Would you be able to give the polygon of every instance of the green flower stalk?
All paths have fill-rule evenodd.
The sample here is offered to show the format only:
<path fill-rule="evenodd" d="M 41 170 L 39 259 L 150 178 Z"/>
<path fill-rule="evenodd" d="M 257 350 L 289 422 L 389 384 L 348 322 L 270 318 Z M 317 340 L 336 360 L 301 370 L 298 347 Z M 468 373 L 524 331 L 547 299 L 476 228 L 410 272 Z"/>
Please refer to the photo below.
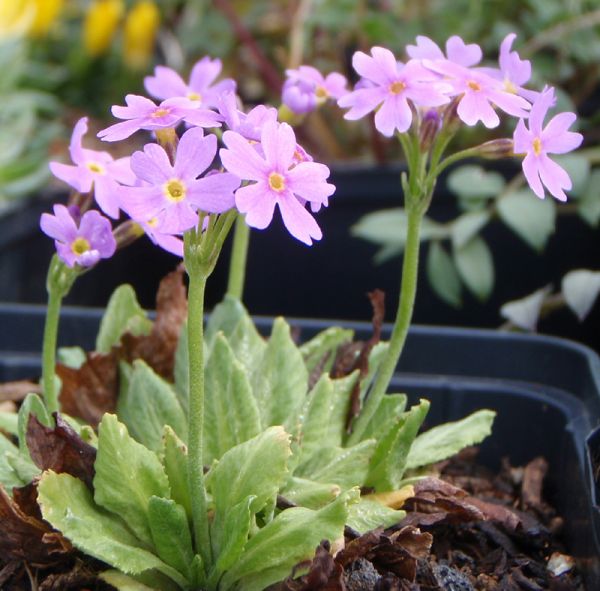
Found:
<path fill-rule="evenodd" d="M 239 215 L 236 220 L 235 224 L 233 242 L 228 279 L 227 294 L 242 301 L 245 280 L 245 276 L 250 236 L 250 227 L 246 224 L 243 216 Z"/>

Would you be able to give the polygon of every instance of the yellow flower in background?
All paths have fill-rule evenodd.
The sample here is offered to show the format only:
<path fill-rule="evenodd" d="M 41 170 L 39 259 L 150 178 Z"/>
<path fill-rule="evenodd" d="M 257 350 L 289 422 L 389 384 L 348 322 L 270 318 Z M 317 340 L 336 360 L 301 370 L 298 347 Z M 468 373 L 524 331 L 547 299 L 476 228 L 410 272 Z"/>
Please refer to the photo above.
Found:
<path fill-rule="evenodd" d="M 154 49 L 157 31 L 160 23 L 160 14 L 157 5 L 151 0 L 139 0 L 128 14 L 126 18 L 124 30 L 124 61 L 131 69 L 143 69 L 147 67 Z"/>
<path fill-rule="evenodd" d="M 64 0 L 34 0 L 31 2 L 35 7 L 35 16 L 28 32 L 30 36 L 37 37 L 42 37 L 46 35 L 59 15 L 64 4 Z"/>
<path fill-rule="evenodd" d="M 32 37 L 42 37 L 46 35 L 56 20 L 64 4 L 64 0 L 0 0 L 0 38 L 28 35 Z"/>
<path fill-rule="evenodd" d="M 0 0 L 0 39 L 24 35 L 30 28 L 35 17 L 35 4 L 30 0 Z"/>
<path fill-rule="evenodd" d="M 86 52 L 93 57 L 103 54 L 109 49 L 124 11 L 124 4 L 123 0 L 94 0 L 90 6 L 86 14 L 83 29 L 83 41 Z"/>

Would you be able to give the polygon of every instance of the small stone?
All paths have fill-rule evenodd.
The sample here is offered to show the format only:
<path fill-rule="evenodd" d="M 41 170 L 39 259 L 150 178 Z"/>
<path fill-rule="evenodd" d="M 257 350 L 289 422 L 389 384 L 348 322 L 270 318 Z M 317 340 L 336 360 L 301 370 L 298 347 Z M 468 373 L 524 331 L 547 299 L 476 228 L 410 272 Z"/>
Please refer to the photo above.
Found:
<path fill-rule="evenodd" d="M 550 557 L 547 564 L 547 569 L 555 578 L 571 570 L 575 565 L 575 561 L 573 557 L 568 555 L 562 554 L 558 552 L 554 552 Z"/>
<path fill-rule="evenodd" d="M 347 591 L 371 591 L 379 581 L 381 577 L 371 562 L 362 558 L 353 562 L 345 573 L 344 578 Z"/>
<path fill-rule="evenodd" d="M 469 579 L 459 571 L 445 564 L 440 564 L 433 567 L 434 576 L 441 590 L 446 591 L 475 591 Z"/>

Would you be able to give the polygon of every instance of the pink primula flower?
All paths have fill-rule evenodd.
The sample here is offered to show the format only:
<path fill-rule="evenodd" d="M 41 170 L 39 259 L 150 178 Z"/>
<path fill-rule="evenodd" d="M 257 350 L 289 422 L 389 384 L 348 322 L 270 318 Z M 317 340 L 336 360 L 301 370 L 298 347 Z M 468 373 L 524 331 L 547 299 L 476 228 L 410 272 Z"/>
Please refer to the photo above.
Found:
<path fill-rule="evenodd" d="M 522 119 L 519 121 L 513 136 L 515 154 L 525 154 L 522 166 L 527 182 L 535 194 L 540 198 L 544 198 L 544 185 L 553 196 L 560 201 L 566 201 L 567 197 L 563 190 L 569 190 L 572 186 L 571 180 L 565 170 L 547 156 L 550 154 L 563 154 L 578 148 L 583 139 L 583 135 L 568 130 L 576 119 L 576 114 L 569 112 L 560 113 L 556 115 L 543 127 L 544 120 L 549 109 L 555 101 L 553 88 L 543 92 L 533 104 L 529 118 L 529 129 Z"/>
<path fill-rule="evenodd" d="M 338 105 L 343 108 L 351 107 L 344 117 L 350 120 L 356 120 L 377 109 L 375 116 L 375 126 L 384 136 L 391 137 L 396 131 L 403 133 L 411 126 L 413 114 L 409 101 L 416 106 L 433 107 L 448 103 L 449 99 L 444 92 L 451 90 L 449 86 L 439 81 L 439 77 L 424 68 L 417 61 L 410 61 L 406 64 L 398 63 L 391 51 L 380 47 L 373 47 L 370 56 L 362 52 L 356 52 L 353 57 L 353 66 L 368 84 L 344 96 L 338 101 Z"/>
<path fill-rule="evenodd" d="M 105 141 L 117 141 L 125 139 L 140 129 L 154 131 L 162 129 L 176 127 L 182 120 L 190 124 L 201 127 L 217 127 L 221 125 L 221 117 L 216 113 L 208 109 L 198 108 L 194 102 L 186 98 L 174 98 L 166 99 L 158 105 L 146 97 L 130 94 L 126 96 L 127 106 L 113 106 L 111 110 L 114 116 L 125 121 L 113 125 L 98 133 L 98 137 Z"/>
<path fill-rule="evenodd" d="M 69 267 L 73 267 L 77 264 L 84 267 L 90 267 L 97 263 L 100 258 L 110 258 L 116 250 L 116 242 L 113 235 L 110 221 L 95 210 L 85 212 L 78 224 L 64 205 L 57 204 L 53 206 L 54 215 L 46 213 L 41 215 L 40 226 L 44 233 L 55 240 L 55 244 L 59 258 Z"/>
<path fill-rule="evenodd" d="M 114 160 L 111 155 L 106 152 L 82 148 L 82 139 L 88 129 L 88 119 L 84 117 L 77 122 L 74 128 L 69 148 L 71 159 L 75 166 L 50 161 L 50 169 L 54 175 L 74 188 L 81 193 L 87 193 L 94 189 L 94 196 L 99 206 L 105 214 L 113 218 L 119 218 L 119 206 L 118 193 L 119 183 L 128 184 L 133 184 L 135 177 L 130 168 L 129 157 Z"/>
<path fill-rule="evenodd" d="M 329 99 L 339 99 L 347 93 L 347 79 L 337 72 L 333 72 L 324 77 L 315 67 L 303 65 L 296 69 L 285 70 L 287 78 L 282 91 L 282 101 L 292 111 L 297 114 L 308 113 Z"/>
<path fill-rule="evenodd" d="M 445 81 L 452 85 L 452 94 L 460 97 L 457 109 L 457 113 L 460 119 L 470 127 L 481 121 L 488 128 L 493 128 L 499 126 L 500 120 L 494 108 L 495 105 L 508 114 L 516 117 L 525 118 L 531 106 L 529 102 L 522 97 L 507 91 L 504 86 L 503 82 L 478 69 L 470 69 L 448 61 L 434 61 L 424 60 L 423 65 L 443 76 Z"/>
<path fill-rule="evenodd" d="M 174 164 L 171 163 L 165 150 L 157 144 L 152 143 L 146 144 L 143 151 L 135 152 L 131 158 L 131 168 L 144 186 L 130 187 L 123 187 L 121 191 L 123 208 L 134 220 L 148 223 L 151 219 L 156 232 L 164 234 L 180 234 L 198 224 L 198 210 L 209 213 L 221 213 L 234 206 L 234 191 L 240 184 L 240 180 L 230 173 L 216 173 L 198 178 L 211 164 L 217 151 L 217 139 L 213 134 L 204 136 L 202 128 L 193 128 L 184 133 L 178 145 Z"/>
<path fill-rule="evenodd" d="M 189 83 L 184 82 L 180 75 L 170 68 L 162 66 L 156 66 L 154 76 L 145 77 L 144 84 L 146 89 L 150 95 L 160 100 L 178 97 L 183 97 L 202 105 L 213 108 L 217 108 L 220 95 L 225 92 L 235 92 L 236 84 L 233 79 L 225 79 L 215 84 L 215 80 L 221 72 L 222 66 L 221 60 L 204 57 L 195 64 L 190 75 Z"/>
<path fill-rule="evenodd" d="M 482 51 L 479 45 L 475 44 L 467 44 L 458 36 L 453 36 L 448 39 L 446 43 L 446 56 L 440 47 L 432 40 L 425 36 L 416 36 L 417 44 L 406 46 L 407 54 L 413 59 L 437 61 L 435 60 L 446 60 L 465 67 L 470 67 L 479 63 L 482 58 Z"/>
<path fill-rule="evenodd" d="M 273 122 L 277 121 L 277 109 L 263 105 L 258 105 L 253 108 L 246 114 L 238 108 L 238 99 L 234 92 L 228 92 L 221 95 L 219 103 L 219 112 L 223 117 L 225 123 L 230 130 L 235 131 L 247 139 L 258 142 L 260 141 L 261 133 L 263 126 L 268 122 Z"/>
<path fill-rule="evenodd" d="M 228 170 L 237 176 L 252 183 L 237 190 L 235 196 L 237 208 L 246 215 L 246 221 L 249 226 L 262 229 L 269 225 L 273 217 L 275 206 L 278 207 L 286 227 L 291 234 L 299 240 L 309 245 L 315 240 L 321 239 L 322 233 L 315 220 L 299 199 L 316 204 L 325 204 L 328 198 L 335 190 L 334 186 L 326 182 L 330 172 L 327 166 L 313 162 L 297 162 L 294 155 L 297 148 L 295 134 L 287 123 L 268 122 L 264 125 L 261 135 L 261 143 L 263 155 L 243 136 L 233 131 L 226 131 L 222 137 L 227 149 L 220 149 L 221 162 Z"/>

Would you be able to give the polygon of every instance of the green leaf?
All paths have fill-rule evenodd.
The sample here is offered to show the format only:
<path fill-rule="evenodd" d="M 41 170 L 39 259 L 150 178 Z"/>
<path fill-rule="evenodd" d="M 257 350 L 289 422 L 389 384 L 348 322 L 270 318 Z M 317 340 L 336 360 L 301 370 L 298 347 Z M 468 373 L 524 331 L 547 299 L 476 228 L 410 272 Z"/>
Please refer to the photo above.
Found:
<path fill-rule="evenodd" d="M 377 492 L 385 492 L 399 488 L 403 476 L 406 469 L 408 456 L 418 431 L 428 412 L 430 404 L 427 400 L 421 400 L 419 405 L 414 406 L 378 441 L 376 449 L 371 461 L 370 470 L 365 484 L 374 487 Z"/>
<path fill-rule="evenodd" d="M 496 413 L 486 409 L 475 412 L 459 421 L 446 423 L 433 428 L 418 436 L 414 441 L 410 450 L 406 464 L 406 469 L 412 469 L 432 464 L 450 457 L 468 446 L 480 443 L 484 439 L 491 434 L 491 429 Z"/>
<path fill-rule="evenodd" d="M 40 469 L 22 452 L 15 453 L 7 452 L 6 455 L 6 461 L 20 480 L 26 484 L 31 483 L 40 473 Z"/>
<path fill-rule="evenodd" d="M 567 304 L 578 318 L 580 322 L 584 320 L 592 308 L 600 292 L 600 272 L 583 269 L 579 269 L 567 273 L 563 278 L 561 288 Z"/>
<path fill-rule="evenodd" d="M 358 501 L 359 495 L 358 490 L 352 490 L 341 495 L 333 502 L 318 511 L 302 508 L 295 508 L 284 510 L 272 521 L 250 538 L 243 553 L 237 562 L 225 575 L 222 580 L 222 589 L 229 590 L 239 581 L 239 587 L 245 591 L 262 591 L 271 584 L 286 577 L 293 566 L 314 556 L 315 549 L 323 538 L 333 541 L 342 538 L 344 526 L 348 517 L 348 505 Z"/>
<path fill-rule="evenodd" d="M 129 379 L 127 387 L 123 388 L 120 394 L 117 407 L 118 416 L 128 428 L 132 436 L 147 447 L 153 450 L 160 450 L 164 426 L 169 424 L 183 441 L 187 441 L 187 420 L 171 385 L 159 376 L 142 360 L 135 360 L 133 366 L 133 371 Z"/>
<path fill-rule="evenodd" d="M 137 336 L 149 334 L 152 328 L 152 323 L 147 317 L 145 312 L 138 303 L 134 290 L 130 285 L 126 284 L 118 287 L 112 294 L 101 322 L 96 342 L 96 351 L 103 353 L 108 353 L 112 347 L 119 344 L 122 335 L 129 332 Z"/>
<path fill-rule="evenodd" d="M 597 228 L 600 222 L 600 169 L 595 169 L 592 172 L 586 188 L 581 198 L 577 202 L 577 210 L 580 217 L 592 227 Z"/>
<path fill-rule="evenodd" d="M 427 276 L 430 284 L 438 296 L 444 301 L 450 305 L 457 308 L 461 306 L 462 302 L 462 287 L 461 280 L 453 260 L 440 243 L 435 240 L 430 246 L 427 256 L 426 267 Z"/>
<path fill-rule="evenodd" d="M 385 528 L 393 526 L 399 523 L 406 515 L 406 511 L 396 510 L 392 509 L 376 501 L 361 498 L 359 502 L 349 507 L 349 514 L 347 524 L 352 528 L 362 534 L 374 529 L 382 527 Z"/>
<path fill-rule="evenodd" d="M 224 453 L 237 445 L 254 437 L 260 433 L 261 429 L 260 415 L 257 403 L 253 395 L 246 369 L 236 358 L 224 335 L 220 332 L 214 340 L 211 352 L 207 360 L 205 374 L 205 408 L 204 431 L 204 460 L 206 464 L 222 457 Z"/>
<path fill-rule="evenodd" d="M 406 394 L 388 394 L 382 398 L 376 410 L 366 427 L 362 435 L 362 439 L 379 439 L 383 433 L 386 433 L 402 416 L 406 408 L 407 398 Z"/>
<path fill-rule="evenodd" d="M 162 452 L 163 467 L 167 476 L 171 493 L 170 497 L 185 509 L 190 520 L 192 515 L 190 489 L 189 491 L 188 458 L 187 449 L 184 443 L 180 440 L 172 429 L 167 425 L 164 429 Z"/>
<path fill-rule="evenodd" d="M 480 237 L 476 237 L 464 246 L 454 250 L 454 261 L 462 279 L 469 290 L 482 301 L 487 299 L 492 291 L 494 283 L 494 266 L 492 256 L 486 243 Z"/>
<path fill-rule="evenodd" d="M 249 316 L 245 316 L 240 321 L 233 332 L 229 335 L 225 335 L 237 358 L 250 374 L 260 361 L 264 354 L 267 344 L 263 338 L 258 332 L 252 320 Z"/>
<path fill-rule="evenodd" d="M 543 304 L 547 297 L 551 292 L 551 287 L 547 286 L 523 298 L 505 303 L 500 310 L 501 316 L 509 321 L 516 326 L 528 331 L 535 331 Z"/>
<path fill-rule="evenodd" d="M 155 453 L 136 441 L 129 435 L 124 424 L 120 423 L 114 415 L 105 414 L 99 426 L 98 451 L 95 466 L 96 473 L 94 478 L 95 500 L 98 505 L 121 516 L 140 540 L 149 545 L 153 542 L 149 524 L 148 505 L 152 496 L 168 498 L 170 492 L 167 476 L 158 458 Z"/>
<path fill-rule="evenodd" d="M 296 475 L 305 478 L 318 482 L 337 485 L 343 490 L 356 486 L 362 486 L 366 479 L 370 462 L 376 446 L 376 441 L 372 439 L 367 439 L 351 447 L 337 448 L 321 448 L 296 470 Z"/>
<path fill-rule="evenodd" d="M 527 189 L 508 194 L 497 202 L 497 210 L 503 222 L 531 247 L 538 252 L 543 251 L 549 238 L 555 232 L 556 214 L 556 205 L 552 199 L 540 199 Z"/>
<path fill-rule="evenodd" d="M 301 353 L 291 338 L 289 325 L 281 318 L 277 318 L 274 322 L 271 336 L 260 362 L 255 366 L 252 381 L 253 390 L 261 415 L 261 422 L 264 427 L 274 425 L 282 425 L 290 432 L 295 431 L 298 414 L 304 402 L 306 396 L 308 384 L 308 374 Z"/>
<path fill-rule="evenodd" d="M 323 366 L 322 371 L 327 372 L 335 360 L 335 357 L 338 347 L 344 343 L 351 341 L 354 333 L 352 330 L 334 326 L 320 332 L 314 337 L 305 343 L 301 345 L 300 350 L 304 358 L 307 369 L 310 374 L 315 370 L 327 355 L 327 363 Z"/>
<path fill-rule="evenodd" d="M 355 371 L 346 377 L 333 380 L 333 385 L 332 402 L 329 413 L 330 420 L 327 431 L 322 440 L 322 446 L 341 446 L 346 438 L 346 425 L 350 404 L 351 394 L 359 377 L 359 372 Z"/>
<path fill-rule="evenodd" d="M 337 484 L 317 482 L 304 478 L 294 476 L 290 478 L 281 492 L 284 497 L 289 500 L 300 506 L 312 509 L 318 509 L 329 503 L 339 496 L 341 489 Z"/>
<path fill-rule="evenodd" d="M 211 313 L 205 329 L 205 339 L 209 346 L 211 345 L 218 332 L 222 332 L 226 337 L 230 337 L 241 320 L 249 315 L 248 314 L 242 303 L 236 298 L 226 295 L 223 301 L 216 306 Z"/>
<path fill-rule="evenodd" d="M 186 581 L 179 573 L 142 546 L 118 517 L 103 510 L 96 505 L 89 490 L 82 481 L 65 473 L 59 474 L 49 471 L 44 473 L 38 485 L 38 499 L 44 519 L 69 539 L 75 547 L 87 554 L 104 562 L 128 574 L 138 574 L 150 569 L 156 569 L 171 578 L 185 589 Z"/>
<path fill-rule="evenodd" d="M 98 577 L 119 591 L 160 591 L 158 588 L 145 585 L 135 579 L 116 570 L 108 570 L 110 571 L 105 571 L 99 574 Z"/>
<path fill-rule="evenodd" d="M 290 437 L 279 425 L 267 429 L 256 437 L 229 450 L 211 469 L 207 477 L 207 486 L 212 494 L 215 508 L 215 515 L 213 525 L 213 538 L 214 546 L 219 552 L 226 541 L 224 537 L 226 517 L 232 508 L 250 496 L 254 497 L 250 506 L 251 514 L 256 514 L 275 500 L 278 491 L 285 479 L 287 472 L 287 463 L 291 454 Z"/>
<path fill-rule="evenodd" d="M 452 241 L 454 248 L 459 248 L 465 245 L 480 232 L 480 230 L 491 220 L 491 213 L 487 210 L 468 212 L 463 214 L 453 221 L 452 226 Z"/>
<path fill-rule="evenodd" d="M 501 193 L 506 184 L 505 180 L 500 173 L 493 171 L 487 171 L 480 166 L 474 165 L 464 165 L 452 171 L 448 177 L 447 184 L 451 191 L 460 197 L 469 198 L 490 198 L 495 197 Z"/>
<path fill-rule="evenodd" d="M 57 350 L 57 362 L 73 369 L 78 369 L 86 362 L 86 352 L 80 347 L 75 346 L 71 347 L 62 347 Z"/>
<path fill-rule="evenodd" d="M 153 496 L 149 500 L 148 513 L 151 533 L 158 556 L 167 564 L 175 569 L 191 582 L 193 574 L 191 567 L 194 560 L 194 554 L 189 526 L 185 509 L 172 500 Z"/>
<path fill-rule="evenodd" d="M 18 437 L 18 413 L 8 411 L 0 412 L 0 430 L 10 435 Z"/>
<path fill-rule="evenodd" d="M 27 447 L 26 434 L 30 414 L 33 414 L 41 423 L 47 427 L 53 427 L 53 421 L 49 414 L 43 401 L 40 396 L 34 393 L 29 393 L 26 397 L 21 406 L 18 413 L 18 430 L 19 448 L 24 455 L 29 458 L 29 452 Z"/>
<path fill-rule="evenodd" d="M 581 154 L 573 153 L 553 156 L 553 158 L 561 167 L 565 169 L 572 181 L 573 187 L 569 192 L 569 196 L 576 198 L 582 195 L 589 181 L 591 169 L 590 162 L 587 157 Z"/>
<path fill-rule="evenodd" d="M 2 484 L 6 490 L 10 492 L 13 487 L 19 487 L 28 483 L 23 480 L 15 470 L 9 461 L 9 458 L 19 455 L 19 450 L 7 437 L 0 433 L 0 484 Z"/>

